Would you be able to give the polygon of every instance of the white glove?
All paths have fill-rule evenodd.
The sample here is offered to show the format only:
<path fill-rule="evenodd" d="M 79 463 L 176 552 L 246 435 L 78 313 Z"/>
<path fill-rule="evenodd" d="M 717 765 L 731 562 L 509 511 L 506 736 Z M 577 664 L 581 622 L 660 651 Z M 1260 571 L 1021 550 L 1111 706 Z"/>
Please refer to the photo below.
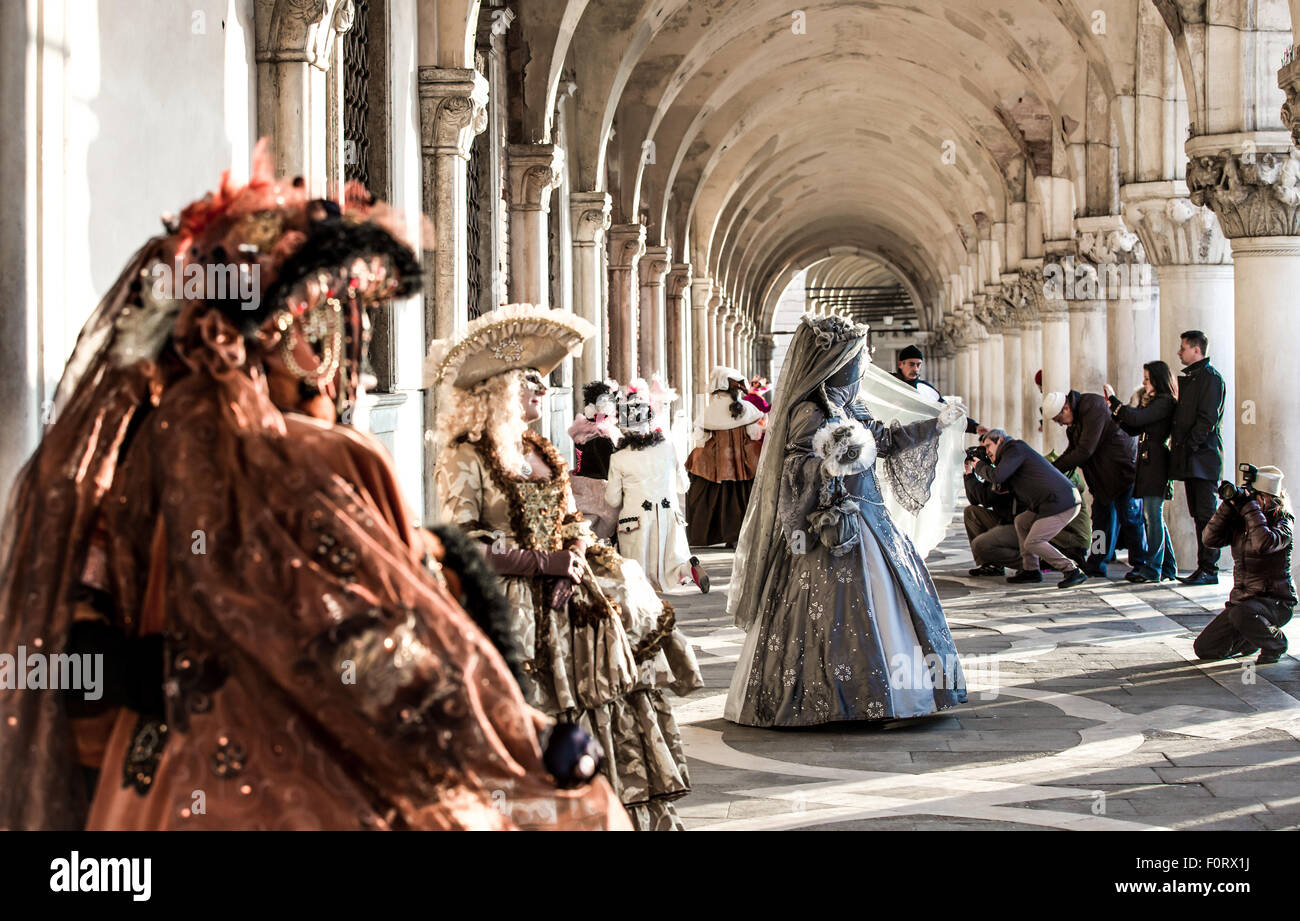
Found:
<path fill-rule="evenodd" d="M 958 422 L 965 419 L 966 413 L 964 409 L 960 404 L 951 403 L 945 405 L 938 415 L 937 422 L 940 430 L 945 429 Z"/>

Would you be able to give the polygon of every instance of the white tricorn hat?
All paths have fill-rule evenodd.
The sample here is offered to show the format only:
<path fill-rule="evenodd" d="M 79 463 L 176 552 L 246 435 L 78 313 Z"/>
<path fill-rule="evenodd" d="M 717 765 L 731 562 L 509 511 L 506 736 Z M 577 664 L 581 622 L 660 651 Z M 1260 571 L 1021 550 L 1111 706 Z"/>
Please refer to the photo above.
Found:
<path fill-rule="evenodd" d="M 431 342 L 425 361 L 425 387 L 448 385 L 466 389 L 504 372 L 520 369 L 533 369 L 544 375 L 549 374 L 569 356 L 579 354 L 586 340 L 592 337 L 596 330 L 588 321 L 570 312 L 525 304 L 512 304 L 499 307 L 471 322 L 459 336 Z"/>
<path fill-rule="evenodd" d="M 1067 395 L 1062 392 L 1050 392 L 1044 396 L 1042 404 L 1042 419 L 1047 420 L 1054 419 L 1061 411 L 1065 405 Z"/>
<path fill-rule="evenodd" d="M 1265 466 L 1259 468 L 1253 485 L 1257 491 L 1277 497 L 1282 495 L 1283 472 L 1275 466 Z"/>

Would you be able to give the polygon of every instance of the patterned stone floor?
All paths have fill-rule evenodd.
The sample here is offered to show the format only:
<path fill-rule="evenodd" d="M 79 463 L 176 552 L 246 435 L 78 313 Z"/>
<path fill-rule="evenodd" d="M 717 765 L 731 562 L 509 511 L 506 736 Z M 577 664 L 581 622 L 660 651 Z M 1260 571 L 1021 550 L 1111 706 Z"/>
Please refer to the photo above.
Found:
<path fill-rule="evenodd" d="M 884 724 L 852 723 L 813 729 L 757 729 L 737 726 L 722 719 L 723 702 L 744 635 L 724 617 L 731 553 L 707 550 L 700 555 L 714 577 L 711 595 L 673 595 L 681 625 L 696 646 L 706 687 L 675 703 L 695 790 L 677 805 L 690 829 L 1300 829 L 1300 662 L 1291 654 L 1275 665 L 1253 669 L 1253 659 L 1205 664 L 1194 661 L 1192 639 L 1226 599 L 1230 577 L 1217 586 L 1189 588 L 1175 582 L 1135 587 L 1119 578 L 1128 567 L 1114 564 L 1110 580 L 1093 579 L 1077 590 L 1058 592 L 1053 574 L 1041 585 L 1017 586 L 966 575 L 972 563 L 959 519 L 928 560 L 974 692 L 969 703 L 929 719 Z M 1300 651 L 1299 627 L 1289 629 L 1292 651 Z"/>

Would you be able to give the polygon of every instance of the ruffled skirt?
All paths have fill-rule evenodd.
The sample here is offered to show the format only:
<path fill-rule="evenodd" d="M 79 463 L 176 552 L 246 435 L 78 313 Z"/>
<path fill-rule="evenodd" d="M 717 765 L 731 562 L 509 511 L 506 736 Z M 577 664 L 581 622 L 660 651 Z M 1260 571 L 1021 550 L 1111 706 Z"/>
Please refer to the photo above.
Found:
<path fill-rule="evenodd" d="M 555 580 L 546 578 L 506 578 L 506 589 L 516 615 L 515 629 L 526 652 L 524 694 L 529 703 L 555 719 L 580 725 L 600 743 L 605 753 L 605 774 L 639 830 L 669 830 L 683 827 L 671 802 L 690 791 L 689 774 L 677 725 L 663 689 L 685 695 L 703 684 L 690 644 L 676 628 L 674 610 L 658 598 L 637 563 L 621 558 L 609 548 L 596 546 L 587 553 L 593 576 L 577 587 L 569 604 L 557 611 L 547 606 Z"/>

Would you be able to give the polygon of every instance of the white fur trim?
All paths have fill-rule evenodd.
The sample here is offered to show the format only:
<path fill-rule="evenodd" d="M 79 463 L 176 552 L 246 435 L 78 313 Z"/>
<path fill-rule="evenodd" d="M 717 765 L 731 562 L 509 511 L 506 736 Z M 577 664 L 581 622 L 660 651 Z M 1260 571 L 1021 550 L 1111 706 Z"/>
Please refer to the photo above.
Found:
<path fill-rule="evenodd" d="M 833 477 L 865 472 L 874 466 L 877 455 L 875 437 L 857 420 L 828 421 L 813 436 L 813 455 L 823 460 L 822 468 L 825 475 Z M 856 453 L 856 457 L 849 456 Z"/>

